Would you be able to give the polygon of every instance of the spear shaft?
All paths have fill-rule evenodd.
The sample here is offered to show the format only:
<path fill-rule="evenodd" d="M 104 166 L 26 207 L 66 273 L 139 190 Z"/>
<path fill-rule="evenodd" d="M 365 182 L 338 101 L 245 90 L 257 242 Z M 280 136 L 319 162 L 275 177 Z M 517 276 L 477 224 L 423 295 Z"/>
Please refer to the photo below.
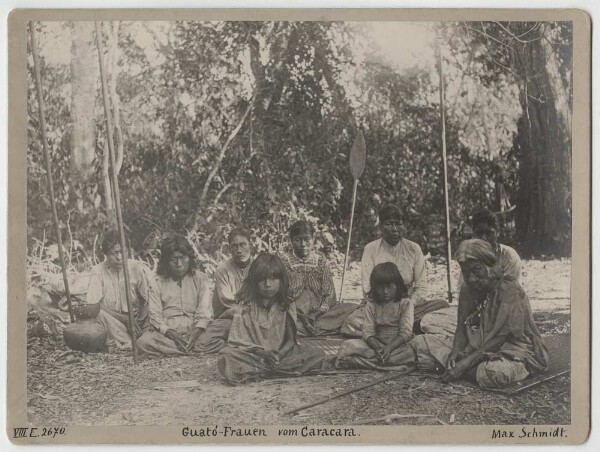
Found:
<path fill-rule="evenodd" d="M 67 300 L 68 309 L 71 322 L 74 322 L 74 317 L 70 291 L 60 229 L 57 212 L 52 176 L 52 172 L 46 134 L 46 126 L 40 70 L 35 27 L 33 22 L 29 22 L 29 26 L 36 88 L 38 102 L 39 118 L 39 124 L 41 135 L 42 146 L 46 169 L 47 183 L 48 184 L 53 221 L 55 227 L 58 245 L 59 257 L 63 278 Z"/>
<path fill-rule="evenodd" d="M 452 303 L 452 296 L 451 275 L 450 271 L 451 259 L 450 222 L 447 165 L 446 129 L 445 122 L 445 91 L 443 73 L 443 63 L 439 36 L 438 38 L 437 47 L 439 84 L 440 106 L 441 136 L 442 148 L 443 176 L 443 183 L 445 207 L 445 214 L 446 254 L 447 262 L 446 262 L 448 294 L 448 302 Z"/>
<path fill-rule="evenodd" d="M 339 302 L 341 303 L 343 302 L 342 297 L 346 271 L 347 267 L 347 262 L 349 257 L 351 242 L 353 223 L 355 208 L 357 192 L 358 184 L 358 179 L 354 179 L 352 201 L 351 214 L 349 230 L 346 250 L 343 269 L 341 284 L 340 289 Z"/>

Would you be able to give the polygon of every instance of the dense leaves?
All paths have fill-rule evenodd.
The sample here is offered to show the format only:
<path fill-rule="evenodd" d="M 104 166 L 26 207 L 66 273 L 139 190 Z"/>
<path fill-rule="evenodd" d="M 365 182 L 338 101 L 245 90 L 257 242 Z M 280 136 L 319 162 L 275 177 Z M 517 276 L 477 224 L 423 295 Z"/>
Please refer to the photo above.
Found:
<path fill-rule="evenodd" d="M 347 157 L 358 128 L 364 131 L 367 148 L 367 165 L 359 186 L 356 247 L 373 237 L 373 212 L 385 202 L 397 203 L 405 213 L 406 235 L 434 251 L 444 222 L 440 129 L 439 82 L 435 68 L 421 65 L 399 69 L 384 59 L 365 51 L 365 27 L 335 22 L 210 22 L 124 23 L 119 26 L 115 66 L 124 144 L 124 160 L 119 176 L 125 224 L 136 249 L 155 248 L 157 238 L 166 231 L 193 232 L 200 253 L 219 254 L 225 236 L 231 225 L 243 223 L 256 231 L 258 246 L 275 250 L 285 246 L 287 226 L 300 216 L 312 220 L 322 232 L 332 232 L 340 249 L 344 246 L 349 220 L 352 180 Z M 504 210 L 517 203 L 520 155 L 513 146 L 523 108 L 519 100 L 521 86 L 509 71 L 490 66 L 487 56 L 497 57 L 501 65 L 510 69 L 511 61 L 502 61 L 498 43 L 478 38 L 484 31 L 465 33 L 466 24 L 456 24 L 441 29 L 447 94 L 447 138 L 452 228 L 458 229 L 475 209 Z M 50 58 L 57 48 L 70 45 L 69 23 L 40 24 L 44 86 L 49 137 L 60 218 L 70 226 L 71 234 L 90 248 L 97 234 L 110 225 L 101 175 L 106 135 L 101 102 L 97 102 L 93 118 L 96 125 L 95 174 L 84 193 L 69 190 L 69 126 L 73 120 L 70 102 L 71 83 L 68 62 Z M 53 237 L 37 125 L 37 109 L 29 60 L 28 238 Z M 504 224 L 508 242 L 517 240 L 510 214 Z M 568 78 L 568 51 L 560 59 L 561 76 Z M 111 41 L 104 35 L 105 48 L 110 52 Z"/>

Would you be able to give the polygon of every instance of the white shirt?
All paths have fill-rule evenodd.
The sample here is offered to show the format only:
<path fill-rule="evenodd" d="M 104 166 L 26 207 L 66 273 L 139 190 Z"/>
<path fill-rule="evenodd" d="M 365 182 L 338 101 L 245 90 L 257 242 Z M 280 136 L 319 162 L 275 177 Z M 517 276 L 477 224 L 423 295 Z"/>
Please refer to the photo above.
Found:
<path fill-rule="evenodd" d="M 401 239 L 398 244 L 392 246 L 383 239 L 378 239 L 366 245 L 363 254 L 361 262 L 361 269 L 362 285 L 365 296 L 370 292 L 370 276 L 372 271 L 375 266 L 381 263 L 390 262 L 395 263 L 410 293 L 410 298 L 413 302 L 418 300 L 424 298 L 426 271 L 424 255 L 419 245 L 406 239 Z"/>

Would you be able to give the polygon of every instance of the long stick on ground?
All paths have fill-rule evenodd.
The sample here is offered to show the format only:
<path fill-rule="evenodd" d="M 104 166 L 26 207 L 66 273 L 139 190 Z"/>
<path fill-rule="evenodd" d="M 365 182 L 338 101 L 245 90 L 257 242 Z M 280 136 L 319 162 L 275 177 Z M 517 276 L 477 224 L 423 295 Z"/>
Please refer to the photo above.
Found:
<path fill-rule="evenodd" d="M 33 22 L 29 22 L 32 53 L 39 112 L 39 123 L 43 152 L 45 162 L 47 179 L 54 225 L 56 232 L 59 253 L 59 257 L 63 278 L 67 300 L 68 309 L 71 322 L 74 322 L 74 317 L 68 280 L 67 272 L 60 228 L 57 212 L 52 177 L 52 172 L 46 134 L 46 127 L 41 79 L 35 27 Z"/>
<path fill-rule="evenodd" d="M 347 244 L 342 275 L 339 298 L 339 303 L 343 302 L 343 291 L 345 278 L 351 243 L 353 225 L 358 185 L 358 181 L 364 170 L 366 162 L 366 148 L 364 138 L 362 132 L 359 131 L 350 153 L 350 157 L 349 161 L 351 173 L 354 179 L 353 188 L 351 213 Z"/>
<path fill-rule="evenodd" d="M 323 404 L 329 401 L 351 394 L 387 381 L 393 380 L 405 375 L 409 373 L 413 369 L 407 369 L 406 371 L 396 372 L 364 385 L 347 390 L 337 394 L 332 395 L 314 402 L 304 405 L 288 411 L 283 414 L 285 415 L 289 415 L 312 407 Z"/>
<path fill-rule="evenodd" d="M 451 259 L 450 222 L 448 185 L 447 164 L 446 131 L 445 120 L 445 93 L 443 73 L 443 65 L 440 38 L 438 37 L 437 45 L 438 69 L 440 88 L 439 87 L 440 103 L 441 137 L 442 145 L 443 177 L 443 181 L 445 208 L 445 222 L 446 244 L 447 272 L 448 300 L 452 304 L 452 298 L 451 275 L 450 271 Z"/>
<path fill-rule="evenodd" d="M 111 181 L 113 189 L 115 201 L 115 208 L 120 242 L 123 261 L 124 262 L 123 269 L 126 294 L 126 300 L 128 308 L 129 328 L 129 332 L 132 342 L 132 348 L 134 363 L 138 363 L 135 334 L 133 328 L 134 320 L 131 296 L 128 262 L 128 250 L 124 232 L 120 199 L 120 194 L 116 169 L 115 153 L 114 149 L 112 115 L 109 103 L 109 93 L 105 70 L 102 40 L 102 36 L 100 24 L 95 21 L 96 40 L 99 62 L 102 90 L 102 94 L 104 106 L 109 155 L 111 171 Z"/>

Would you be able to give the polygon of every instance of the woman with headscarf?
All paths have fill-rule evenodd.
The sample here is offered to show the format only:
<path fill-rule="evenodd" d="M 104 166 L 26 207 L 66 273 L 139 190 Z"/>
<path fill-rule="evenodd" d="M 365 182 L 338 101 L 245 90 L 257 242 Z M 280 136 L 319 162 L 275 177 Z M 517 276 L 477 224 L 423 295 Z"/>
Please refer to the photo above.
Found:
<path fill-rule="evenodd" d="M 455 256 L 460 265 L 466 283 L 476 296 L 469 299 L 459 299 L 457 328 L 452 342 L 443 337 L 430 334 L 416 336 L 410 344 L 414 357 L 420 370 L 445 370 L 444 380 L 451 381 L 466 377 L 474 378 L 481 387 L 490 388 L 502 387 L 521 380 L 534 373 L 544 372 L 548 366 L 548 353 L 541 336 L 534 322 L 531 307 L 527 296 L 519 284 L 498 271 L 496 254 L 490 242 L 479 239 L 471 239 L 461 243 Z"/>

